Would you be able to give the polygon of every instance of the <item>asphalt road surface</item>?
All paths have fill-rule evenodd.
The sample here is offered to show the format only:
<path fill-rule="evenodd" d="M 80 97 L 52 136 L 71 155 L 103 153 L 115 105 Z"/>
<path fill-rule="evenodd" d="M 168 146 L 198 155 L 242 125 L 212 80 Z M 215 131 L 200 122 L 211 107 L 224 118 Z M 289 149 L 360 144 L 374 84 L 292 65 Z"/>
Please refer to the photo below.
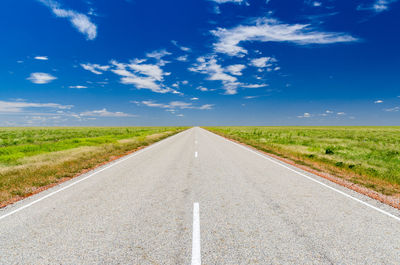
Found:
<path fill-rule="evenodd" d="M 0 264 L 252 264 L 400 264 L 400 212 L 390 207 L 318 177 L 282 163 L 199 128 L 192 128 L 98 169 L 0 210 Z"/>

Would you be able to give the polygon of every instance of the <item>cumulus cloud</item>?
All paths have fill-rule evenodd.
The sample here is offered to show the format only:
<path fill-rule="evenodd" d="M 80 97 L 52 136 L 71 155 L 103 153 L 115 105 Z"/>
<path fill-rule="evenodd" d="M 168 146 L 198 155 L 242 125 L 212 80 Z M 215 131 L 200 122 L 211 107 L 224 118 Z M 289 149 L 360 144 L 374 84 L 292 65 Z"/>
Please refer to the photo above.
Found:
<path fill-rule="evenodd" d="M 56 16 L 62 18 L 67 18 L 74 27 L 81 33 L 85 35 L 88 40 L 92 40 L 96 38 L 97 34 L 97 27 L 90 19 L 87 15 L 71 10 L 63 9 L 59 3 L 53 0 L 37 0 L 41 3 L 48 7 L 52 12 Z"/>
<path fill-rule="evenodd" d="M 242 74 L 242 70 L 246 68 L 246 66 L 242 64 L 233 64 L 235 65 L 231 65 L 226 67 L 226 71 L 233 75 L 241 76 Z"/>
<path fill-rule="evenodd" d="M 64 105 L 53 103 L 37 103 L 21 101 L 0 101 L 0 113 L 20 113 L 28 110 L 32 108 L 40 108 L 57 109 L 61 110 L 70 109 L 74 106 L 72 105 Z"/>
<path fill-rule="evenodd" d="M 133 115 L 121 112 L 111 112 L 106 109 L 107 108 L 102 108 L 104 109 L 98 110 L 87 111 L 80 114 L 80 116 L 85 117 L 85 116 L 94 117 L 131 117 L 135 115 Z"/>
<path fill-rule="evenodd" d="M 102 71 L 106 71 L 111 67 L 106 65 L 104 66 L 98 64 L 94 64 L 88 63 L 86 64 L 80 64 L 82 68 L 91 72 L 95 74 L 100 75 L 102 74 Z"/>
<path fill-rule="evenodd" d="M 48 57 L 46 56 L 35 56 L 34 59 L 39 60 L 48 60 Z"/>
<path fill-rule="evenodd" d="M 384 102 L 381 100 L 377 100 L 373 102 L 376 104 L 380 104 Z"/>
<path fill-rule="evenodd" d="M 161 61 L 163 56 L 170 54 L 164 50 L 160 50 L 147 54 L 147 57 L 156 59 L 159 62 L 155 64 L 146 63 L 147 59 L 135 59 L 128 62 L 130 63 L 122 63 L 115 60 L 110 61 L 109 65 L 90 64 L 80 64 L 84 69 L 96 74 L 101 74 L 105 71 L 109 71 L 119 76 L 121 84 L 134 85 L 138 89 L 148 89 L 157 93 L 166 93 L 168 92 L 182 94 L 179 92 L 163 85 L 164 77 L 170 75 L 171 73 L 163 71 Z"/>
<path fill-rule="evenodd" d="M 161 93 L 173 92 L 173 90 L 167 87 L 162 84 L 165 75 L 169 75 L 169 73 L 165 73 L 160 67 L 159 65 L 148 64 L 144 64 L 141 60 L 134 60 L 129 63 L 120 63 L 116 61 L 110 61 L 114 68 L 110 70 L 117 75 L 121 76 L 121 80 L 120 80 L 122 84 L 130 84 L 134 85 L 137 89 L 149 89 L 154 92 Z"/>
<path fill-rule="evenodd" d="M 299 45 L 316 44 L 326 44 L 342 42 L 354 42 L 358 39 L 345 33 L 327 32 L 319 31 L 311 28 L 309 24 L 285 24 L 275 19 L 269 18 L 258 18 L 250 25 L 240 25 L 231 29 L 219 28 L 210 32 L 219 39 L 214 45 L 214 50 L 217 52 L 226 54 L 232 56 L 244 56 L 249 52 L 241 46 L 242 42 L 254 41 L 265 42 L 287 42 Z"/>
<path fill-rule="evenodd" d="M 231 95 L 237 93 L 237 89 L 240 84 L 237 80 L 237 78 L 233 76 L 226 73 L 229 66 L 227 68 L 223 68 L 220 64 L 219 65 L 215 56 L 211 56 L 209 57 L 201 57 L 197 58 L 197 62 L 193 66 L 188 69 L 191 71 L 209 75 L 208 76 L 207 80 L 212 80 L 221 81 L 223 84 L 223 89 L 225 90 L 225 94 Z"/>
<path fill-rule="evenodd" d="M 27 80 L 29 80 L 33 83 L 38 84 L 45 84 L 50 82 L 58 78 L 53 76 L 52 75 L 47 73 L 35 72 L 36 73 L 31 73 Z"/>
<path fill-rule="evenodd" d="M 255 67 L 262 68 L 269 67 L 274 66 L 272 65 L 278 61 L 275 58 L 271 57 L 261 57 L 259 58 L 251 59 L 250 61 L 250 65 Z"/>

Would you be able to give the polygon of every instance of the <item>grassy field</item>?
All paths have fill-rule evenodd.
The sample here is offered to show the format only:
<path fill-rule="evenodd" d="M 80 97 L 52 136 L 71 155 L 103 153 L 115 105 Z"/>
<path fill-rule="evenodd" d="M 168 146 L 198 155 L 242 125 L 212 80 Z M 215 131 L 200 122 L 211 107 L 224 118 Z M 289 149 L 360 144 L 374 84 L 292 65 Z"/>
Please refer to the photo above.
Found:
<path fill-rule="evenodd" d="M 0 128 L 0 207 L 10 201 L 19 199 L 35 192 L 42 187 L 70 178 L 86 170 L 143 146 L 150 144 L 185 129 L 181 127 L 71 127 L 47 128 Z"/>
<path fill-rule="evenodd" d="M 227 137 L 247 144 L 259 149 L 291 160 L 297 163 L 337 176 L 387 195 L 400 195 L 400 127 L 210 127 L 206 129 Z"/>

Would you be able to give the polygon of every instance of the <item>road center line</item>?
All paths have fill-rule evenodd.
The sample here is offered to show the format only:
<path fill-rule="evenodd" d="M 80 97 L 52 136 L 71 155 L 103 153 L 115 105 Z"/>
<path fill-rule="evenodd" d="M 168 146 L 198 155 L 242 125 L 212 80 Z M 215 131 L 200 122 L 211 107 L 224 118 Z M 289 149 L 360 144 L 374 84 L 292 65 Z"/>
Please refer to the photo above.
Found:
<path fill-rule="evenodd" d="M 398 221 L 400 221 L 400 217 L 394 215 L 386 211 L 372 205 L 348 194 L 322 182 L 298 171 L 289 167 L 282 163 L 274 160 L 273 159 L 268 157 L 268 156 L 261 153 L 253 150 L 248 147 L 245 146 L 234 142 L 225 138 L 214 133 L 210 132 L 211 134 L 224 140 L 239 147 L 255 154 L 275 164 L 285 168 L 309 180 L 319 184 L 346 197 L 366 206 L 392 218 Z"/>
<path fill-rule="evenodd" d="M 192 260 L 191 264 L 194 265 L 201 265 L 201 255 L 200 234 L 200 228 L 199 207 L 199 203 L 194 203 L 193 208 L 193 226 L 192 247 Z"/>
<path fill-rule="evenodd" d="M 196 150 L 195 154 L 195 158 L 199 157 L 198 156 L 198 152 Z"/>

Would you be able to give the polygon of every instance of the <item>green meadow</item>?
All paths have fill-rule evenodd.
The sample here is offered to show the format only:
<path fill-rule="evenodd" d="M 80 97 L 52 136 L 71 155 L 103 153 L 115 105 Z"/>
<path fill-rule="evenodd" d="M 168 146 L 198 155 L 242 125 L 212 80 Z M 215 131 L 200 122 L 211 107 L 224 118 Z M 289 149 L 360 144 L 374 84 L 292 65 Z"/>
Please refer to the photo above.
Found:
<path fill-rule="evenodd" d="M 61 179 L 70 178 L 88 169 L 143 146 L 145 146 L 186 129 L 182 127 L 66 127 L 44 127 L 42 128 L 0 128 L 0 207 L 7 201 L 26 196 L 34 192 L 41 187 L 57 182 Z"/>
<path fill-rule="evenodd" d="M 367 187 L 387 195 L 400 194 L 400 127 L 207 127 L 206 129 L 227 137 L 244 143 L 266 152 L 290 159 L 297 163 L 344 178 L 350 181 Z"/>

